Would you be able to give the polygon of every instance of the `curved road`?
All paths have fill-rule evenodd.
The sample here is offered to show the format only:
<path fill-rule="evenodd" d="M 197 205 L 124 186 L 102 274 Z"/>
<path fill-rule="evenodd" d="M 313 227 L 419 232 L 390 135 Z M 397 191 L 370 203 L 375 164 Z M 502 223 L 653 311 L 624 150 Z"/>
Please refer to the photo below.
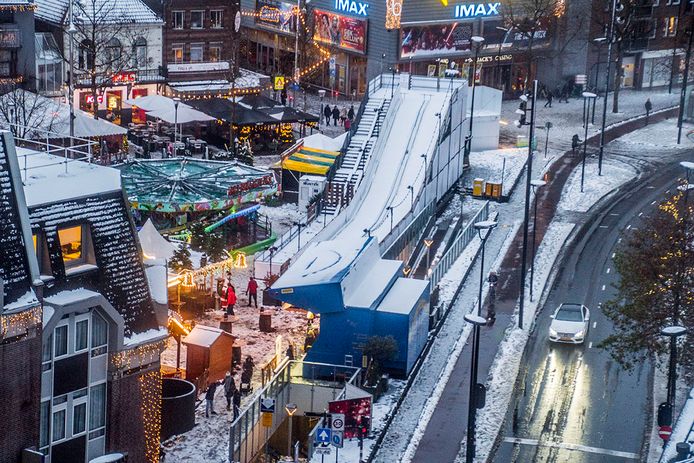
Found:
<path fill-rule="evenodd" d="M 683 173 L 677 162 L 670 162 L 652 170 L 631 186 L 619 192 L 612 200 L 611 206 L 602 211 L 580 231 L 574 245 L 566 254 L 559 274 L 538 317 L 535 329 L 528 343 L 514 398 L 505 422 L 502 439 L 493 461 L 501 463 L 521 462 L 614 463 L 645 460 L 646 429 L 650 429 L 651 409 L 649 399 L 652 377 L 652 366 L 646 362 L 631 372 L 624 371 L 598 343 L 612 332 L 612 325 L 600 309 L 600 304 L 616 295 L 612 286 L 618 279 L 611 259 L 625 232 L 640 225 L 640 218 L 648 214 L 665 195 L 667 190 L 673 191 L 675 179 Z M 591 309 L 590 332 L 583 346 L 551 345 L 547 340 L 550 313 L 564 301 L 582 302 Z M 623 157 L 632 157 L 625 151 Z"/>

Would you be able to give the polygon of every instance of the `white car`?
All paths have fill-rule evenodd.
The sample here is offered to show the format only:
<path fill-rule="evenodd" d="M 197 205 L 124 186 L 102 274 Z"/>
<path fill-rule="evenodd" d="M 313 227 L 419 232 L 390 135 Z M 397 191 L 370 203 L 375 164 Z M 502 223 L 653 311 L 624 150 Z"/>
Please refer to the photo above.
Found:
<path fill-rule="evenodd" d="M 572 303 L 562 303 L 550 317 L 552 321 L 549 328 L 549 338 L 551 342 L 578 344 L 583 343 L 587 336 L 589 328 L 589 309 L 582 304 Z"/>

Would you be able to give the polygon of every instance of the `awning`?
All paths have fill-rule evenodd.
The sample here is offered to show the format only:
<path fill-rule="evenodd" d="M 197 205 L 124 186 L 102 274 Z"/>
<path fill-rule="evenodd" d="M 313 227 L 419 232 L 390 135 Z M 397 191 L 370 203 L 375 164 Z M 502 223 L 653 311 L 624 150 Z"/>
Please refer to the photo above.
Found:
<path fill-rule="evenodd" d="M 310 174 L 326 175 L 335 162 L 340 153 L 335 151 L 328 151 L 305 147 L 301 147 L 300 149 L 284 158 L 282 161 L 282 168 L 288 170 Z"/>
<path fill-rule="evenodd" d="M 191 106 L 218 119 L 229 123 L 233 122 L 235 126 L 246 126 L 268 124 L 280 124 L 280 121 L 261 111 L 246 107 L 242 104 L 234 103 L 229 99 L 225 98 L 210 98 L 212 99 L 192 100 L 188 102 Z"/>

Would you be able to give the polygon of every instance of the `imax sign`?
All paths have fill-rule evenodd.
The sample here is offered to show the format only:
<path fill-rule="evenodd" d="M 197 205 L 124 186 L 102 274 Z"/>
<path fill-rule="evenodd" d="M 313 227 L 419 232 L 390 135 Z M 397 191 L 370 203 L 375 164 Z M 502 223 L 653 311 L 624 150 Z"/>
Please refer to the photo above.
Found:
<path fill-rule="evenodd" d="M 497 16 L 500 14 L 499 10 L 501 3 L 496 1 L 495 3 L 465 4 L 455 6 L 455 12 L 454 17 L 457 18 L 486 17 L 493 16 Z"/>
<path fill-rule="evenodd" d="M 367 16 L 367 11 L 369 4 L 364 2 L 353 0 L 335 0 L 335 9 L 341 11 L 357 15 Z"/>

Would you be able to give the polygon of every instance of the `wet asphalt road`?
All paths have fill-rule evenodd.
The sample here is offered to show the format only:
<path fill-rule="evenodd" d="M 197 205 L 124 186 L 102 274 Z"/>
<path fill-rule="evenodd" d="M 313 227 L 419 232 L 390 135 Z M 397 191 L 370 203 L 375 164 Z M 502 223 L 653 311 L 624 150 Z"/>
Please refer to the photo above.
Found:
<path fill-rule="evenodd" d="M 585 463 L 616 463 L 645 460 L 645 430 L 651 425 L 649 394 L 652 378 L 652 365 L 646 362 L 631 372 L 625 371 L 597 344 L 613 331 L 611 323 L 603 314 L 599 305 L 616 294 L 612 285 L 619 277 L 615 271 L 612 258 L 616 248 L 629 230 L 640 226 L 640 217 L 646 216 L 665 195 L 666 190 L 674 191 L 674 179 L 682 172 L 676 161 L 672 162 L 647 175 L 640 181 L 616 195 L 613 204 L 582 230 L 573 247 L 565 256 L 561 271 L 538 318 L 536 328 L 530 338 L 514 399 L 508 412 L 502 441 L 492 461 L 502 463 L 522 462 Z M 550 315 L 561 302 L 582 302 L 591 309 L 590 331 L 584 346 L 550 344 L 547 340 Z"/>

